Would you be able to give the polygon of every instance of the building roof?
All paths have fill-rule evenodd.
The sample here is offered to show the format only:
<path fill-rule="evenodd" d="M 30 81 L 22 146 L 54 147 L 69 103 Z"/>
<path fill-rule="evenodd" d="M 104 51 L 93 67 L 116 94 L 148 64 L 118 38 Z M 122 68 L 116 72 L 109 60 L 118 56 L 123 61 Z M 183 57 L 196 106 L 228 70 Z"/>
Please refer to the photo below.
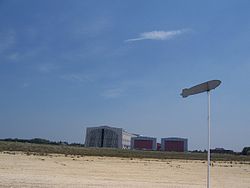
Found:
<path fill-rule="evenodd" d="M 162 138 L 163 140 L 176 141 L 180 140 L 184 141 L 185 140 L 189 140 L 187 138 L 173 137 L 170 137 L 166 138 Z"/>

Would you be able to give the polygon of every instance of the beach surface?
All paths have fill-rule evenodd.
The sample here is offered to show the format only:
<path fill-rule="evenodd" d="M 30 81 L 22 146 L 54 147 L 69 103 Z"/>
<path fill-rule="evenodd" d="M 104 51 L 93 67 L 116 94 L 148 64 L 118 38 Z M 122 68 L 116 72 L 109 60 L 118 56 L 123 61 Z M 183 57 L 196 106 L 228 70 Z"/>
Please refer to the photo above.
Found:
<path fill-rule="evenodd" d="M 17 188 L 45 187 L 90 188 L 178 188 L 202 188 L 206 187 L 206 179 L 207 165 L 205 161 L 196 160 L 154 159 L 121 158 L 113 157 L 104 157 L 78 156 L 51 154 L 44 156 L 29 153 L 15 152 L 0 152 L 0 187 Z M 250 188 L 250 166 L 249 162 L 243 162 L 225 161 L 223 162 L 213 162 L 211 168 L 211 187 L 216 188 Z"/>

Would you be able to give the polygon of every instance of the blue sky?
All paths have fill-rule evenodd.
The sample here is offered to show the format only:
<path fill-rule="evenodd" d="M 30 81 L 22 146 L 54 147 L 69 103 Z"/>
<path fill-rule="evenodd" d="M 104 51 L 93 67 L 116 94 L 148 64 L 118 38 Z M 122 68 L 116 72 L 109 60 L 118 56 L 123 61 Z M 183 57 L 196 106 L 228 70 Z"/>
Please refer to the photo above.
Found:
<path fill-rule="evenodd" d="M 178 136 L 189 138 L 189 149 L 206 149 L 207 121 L 207 99 L 205 93 L 184 99 L 180 95 L 182 89 L 212 79 L 219 79 L 223 82 L 220 87 L 212 92 L 212 121 L 212 147 L 222 147 L 239 151 L 245 146 L 250 146 L 250 97 L 250 42 L 249 1 L 169 1 L 165 0 L 149 1 L 136 0 L 118 1 L 98 1 L 92 0 L 76 1 L 55 0 L 51 1 L 13 0 L 8 1 L 0 0 L 0 138 L 30 138 L 39 137 L 57 141 L 61 140 L 71 142 L 83 142 L 86 126 L 107 125 L 124 128 L 128 131 L 158 138 Z"/>

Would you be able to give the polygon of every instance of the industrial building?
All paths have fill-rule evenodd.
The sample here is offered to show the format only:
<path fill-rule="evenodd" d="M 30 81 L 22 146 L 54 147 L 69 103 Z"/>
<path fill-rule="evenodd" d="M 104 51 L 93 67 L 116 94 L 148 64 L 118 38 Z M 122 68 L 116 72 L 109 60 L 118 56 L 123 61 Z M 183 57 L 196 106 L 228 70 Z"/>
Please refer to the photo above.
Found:
<path fill-rule="evenodd" d="M 108 126 L 100 126 L 96 127 L 86 127 L 85 147 L 96 147 L 117 148 L 124 149 L 147 150 L 157 150 L 173 152 L 187 152 L 188 150 L 188 139 L 184 138 L 173 137 L 167 138 L 162 138 L 161 140 L 161 144 L 157 143 L 157 139 L 153 137 L 140 136 L 137 134 L 130 133 L 121 128 L 112 127 Z"/>
<path fill-rule="evenodd" d="M 88 127 L 86 130 L 85 146 L 88 147 L 98 147 L 117 148 L 131 149 L 131 138 L 138 136 L 135 134 L 129 133 L 124 130 L 125 129 L 112 127 L 106 126 L 100 126 L 98 127 Z"/>
<path fill-rule="evenodd" d="M 156 138 L 149 137 L 139 136 L 137 137 L 132 137 L 131 140 L 131 147 L 132 149 L 143 150 L 157 150 L 157 145 Z"/>
<path fill-rule="evenodd" d="M 162 138 L 161 141 L 161 149 L 162 151 L 177 152 L 187 152 L 188 150 L 188 139 L 184 138 L 178 138 L 174 137 L 172 138 Z"/>
<path fill-rule="evenodd" d="M 159 143 L 157 143 L 157 151 L 160 151 L 161 149 L 161 144 Z"/>

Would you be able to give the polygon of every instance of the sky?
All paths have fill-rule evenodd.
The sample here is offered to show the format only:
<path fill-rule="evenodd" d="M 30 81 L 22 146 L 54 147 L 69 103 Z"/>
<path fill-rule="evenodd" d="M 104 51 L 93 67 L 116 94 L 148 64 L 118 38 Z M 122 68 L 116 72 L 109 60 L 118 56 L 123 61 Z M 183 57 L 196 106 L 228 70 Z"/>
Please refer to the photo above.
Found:
<path fill-rule="evenodd" d="M 207 146 L 207 95 L 204 93 L 186 98 L 180 96 L 181 90 L 209 80 L 218 79 L 223 83 L 211 93 L 211 148 L 221 147 L 238 151 L 250 145 L 250 23 L 250 1 L 244 0 L 199 1 L 195 0 L 148 0 L 107 0 L 103 1 L 91 0 L 42 0 L 38 1 L 28 0 L 0 0 L 0 138 L 42 138 L 51 140 L 84 143 L 86 127 L 105 125 L 123 128 L 129 132 L 157 138 L 159 143 L 161 138 L 170 137 L 181 137 L 188 138 L 189 150 L 204 150 Z"/>

